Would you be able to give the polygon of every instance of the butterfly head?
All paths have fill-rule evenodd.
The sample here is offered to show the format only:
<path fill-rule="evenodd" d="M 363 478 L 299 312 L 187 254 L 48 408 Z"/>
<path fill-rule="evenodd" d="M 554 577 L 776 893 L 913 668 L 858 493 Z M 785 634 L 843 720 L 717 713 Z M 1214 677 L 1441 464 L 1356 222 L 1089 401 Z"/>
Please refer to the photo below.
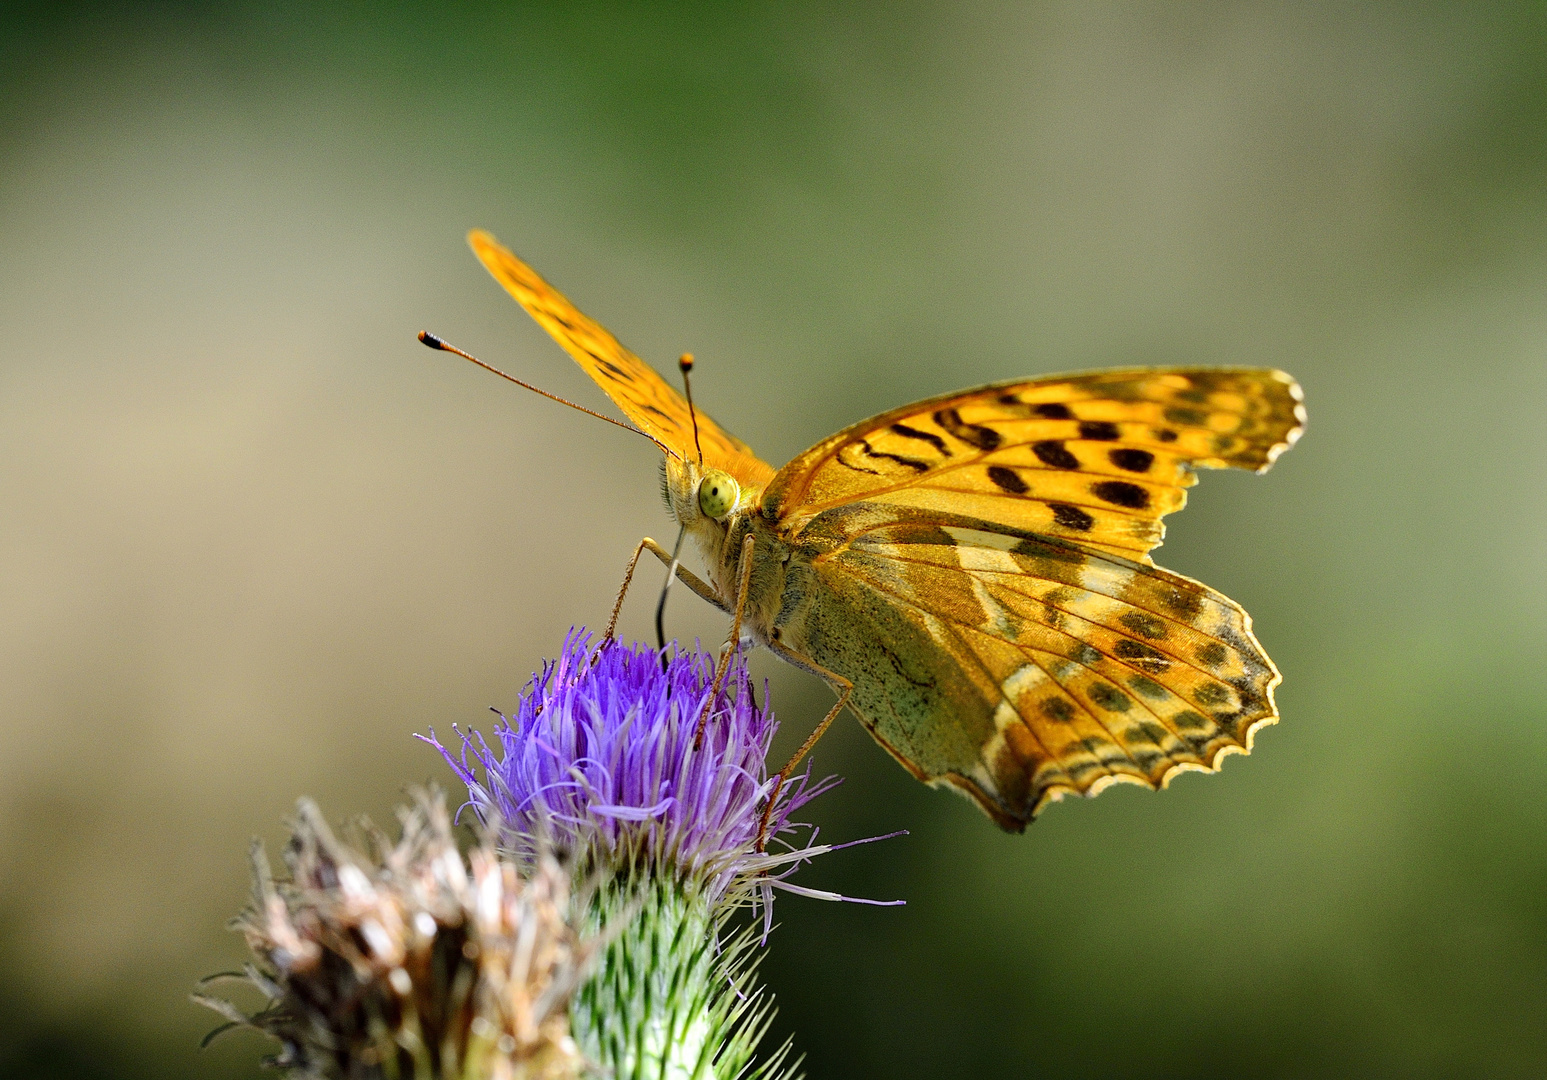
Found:
<path fill-rule="evenodd" d="M 673 517 L 691 533 L 699 536 L 701 543 L 717 544 L 738 517 L 757 501 L 761 487 L 722 468 L 701 466 L 690 457 L 669 456 L 665 458 L 664 489 Z"/>

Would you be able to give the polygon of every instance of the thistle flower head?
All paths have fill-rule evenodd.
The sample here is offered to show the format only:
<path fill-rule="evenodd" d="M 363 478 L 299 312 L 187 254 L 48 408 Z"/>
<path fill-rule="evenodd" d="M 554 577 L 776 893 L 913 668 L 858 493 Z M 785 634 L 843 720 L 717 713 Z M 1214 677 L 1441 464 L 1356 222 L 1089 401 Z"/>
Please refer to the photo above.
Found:
<path fill-rule="evenodd" d="M 365 824 L 341 841 L 306 800 L 286 856 L 292 880 L 276 884 L 259 847 L 254 851 L 255 899 L 237 924 L 260 960 L 245 975 L 271 1002 L 252 1017 L 216 998 L 197 997 L 232 1021 L 276 1035 L 285 1048 L 275 1063 L 305 1078 L 455 1077 L 459 1080 L 577 1080 L 582 1073 L 632 1080 L 669 1076 L 689 1080 L 773 1080 L 791 1075 L 788 1042 L 758 1063 L 753 1058 L 772 1017 L 772 1001 L 757 984 L 757 924 L 736 926 L 730 915 L 742 904 L 760 905 L 766 941 L 774 887 L 821 898 L 845 899 L 787 881 L 802 862 L 841 845 L 816 845 L 816 830 L 792 820 L 801 807 L 837 781 L 812 782 L 810 768 L 785 785 L 767 772 L 766 757 L 776 726 L 770 709 L 756 703 L 741 656 L 732 657 L 720 690 L 713 690 L 714 657 L 695 650 L 671 656 L 571 632 L 559 657 L 534 676 L 513 716 L 499 718 L 492 744 L 476 732 L 462 734 L 459 755 L 428 737 L 467 786 L 480 840 L 465 858 L 456 850 L 443 800 L 425 795 L 403 816 L 403 838 L 395 843 Z"/>
<path fill-rule="evenodd" d="M 803 861 L 833 848 L 814 844 L 814 829 L 798 845 L 790 840 L 802 827 L 791 816 L 838 780 L 812 781 L 809 768 L 775 793 L 765 760 L 777 725 L 769 707 L 756 703 L 742 656 L 733 656 L 720 694 L 710 703 L 714 657 L 701 652 L 679 652 L 664 661 L 654 649 L 608 641 L 593 646 L 583 630 L 569 634 L 560 656 L 532 679 L 514 714 L 496 723 L 492 744 L 477 732 L 461 732 L 460 754 L 429 738 L 469 788 L 469 804 L 482 821 L 496 823 L 507 846 L 528 853 L 536 843 L 568 854 L 578 868 L 637 876 L 672 877 L 686 887 L 700 891 L 714 904 L 762 900 L 766 909 L 774 887 L 794 888 L 783 879 Z M 768 851 L 756 850 L 765 812 Z M 709 707 L 700 742 L 697 737 L 706 702 Z"/>
<path fill-rule="evenodd" d="M 232 1026 L 254 1027 L 278 1039 L 284 1048 L 272 1063 L 298 1077 L 332 1080 L 366 1076 L 457 1077 L 466 1080 L 574 1080 L 588 1064 L 570 1036 L 567 1011 L 593 951 L 569 923 L 569 878 L 550 857 L 527 867 L 499 857 L 487 841 L 463 857 L 456 848 L 442 795 L 419 793 L 416 805 L 402 812 L 402 838 L 395 843 L 363 821 L 353 843 L 339 840 L 311 801 L 302 799 L 286 858 L 291 880 L 275 882 L 261 847 L 255 844 L 253 905 L 232 925 L 243 932 L 260 963 L 247 967 L 246 978 L 269 999 L 268 1007 L 250 1017 L 225 1000 L 195 994 L 195 1000 L 225 1015 Z"/>

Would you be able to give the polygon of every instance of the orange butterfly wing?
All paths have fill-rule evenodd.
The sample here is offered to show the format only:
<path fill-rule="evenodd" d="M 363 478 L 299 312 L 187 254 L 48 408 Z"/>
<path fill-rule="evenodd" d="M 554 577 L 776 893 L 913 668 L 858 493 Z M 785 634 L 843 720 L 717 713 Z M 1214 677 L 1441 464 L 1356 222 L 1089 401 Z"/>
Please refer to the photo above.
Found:
<path fill-rule="evenodd" d="M 1299 387 L 1282 372 L 1252 369 L 1151 369 L 1008 382 L 916 403 L 854 425 L 811 448 L 780 470 L 765 493 L 761 510 L 822 585 L 807 589 L 812 609 L 801 622 L 800 645 L 817 663 L 854 681 L 854 708 L 873 735 L 921 779 L 951 783 L 972 796 L 1002 827 L 1018 829 L 1048 802 L 1068 793 L 1094 794 L 1118 780 L 1163 787 L 1179 771 L 1216 768 L 1223 754 L 1249 751 L 1255 730 L 1278 719 L 1271 694 L 1280 676 L 1251 633 L 1250 619 L 1236 603 L 1199 583 L 1153 566 L 1147 553 L 1162 540 L 1161 516 L 1182 507 L 1196 467 L 1239 467 L 1262 471 L 1299 436 L 1304 420 Z"/>
<path fill-rule="evenodd" d="M 582 313 L 532 269 L 485 231 L 473 230 L 467 238 L 475 254 L 491 274 L 579 364 L 637 426 L 679 459 L 696 458 L 693 419 L 686 401 L 656 371 L 616 340 L 606 329 Z M 701 410 L 696 410 L 698 439 L 705 467 L 723 469 L 748 486 L 763 485 L 773 474 L 773 468 L 756 457 L 750 447 L 721 428 Z"/>
<path fill-rule="evenodd" d="M 991 520 L 1145 562 L 1164 536 L 1159 518 L 1182 507 L 1198 467 L 1237 467 L 1261 471 L 1297 439 L 1305 422 L 1299 386 L 1284 372 L 1260 369 L 1140 369 L 1006 382 L 911 404 L 859 423 L 815 445 L 783 467 L 765 492 L 763 510 L 793 532 L 826 509 L 860 500 Z"/>
<path fill-rule="evenodd" d="M 1160 788 L 1187 769 L 1213 770 L 1228 752 L 1249 752 L 1255 730 L 1278 719 L 1272 693 L 1281 676 L 1253 637 L 1249 616 L 1230 599 L 1191 579 L 1145 564 L 984 521 L 860 502 L 821 514 L 802 538 L 829 609 L 813 622 L 836 621 L 865 640 L 885 642 L 888 663 L 869 662 L 870 679 L 844 669 L 850 641 L 830 651 L 826 639 L 812 635 L 803 643 L 817 661 L 855 680 L 855 709 L 876 738 L 923 780 L 948 782 L 972 796 L 1001 826 L 1018 830 L 1046 804 L 1068 793 L 1093 795 L 1119 780 Z M 910 708 L 921 682 L 950 684 L 923 716 Z M 912 672 L 912 681 L 894 679 L 890 672 Z"/>

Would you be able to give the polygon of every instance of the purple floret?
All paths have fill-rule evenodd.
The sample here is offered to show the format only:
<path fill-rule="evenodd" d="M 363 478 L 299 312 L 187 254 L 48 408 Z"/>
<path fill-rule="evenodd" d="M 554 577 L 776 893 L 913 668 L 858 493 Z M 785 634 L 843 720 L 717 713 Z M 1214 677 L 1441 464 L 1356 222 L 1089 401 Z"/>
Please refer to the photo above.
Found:
<path fill-rule="evenodd" d="M 838 897 L 788 885 L 781 881 L 801 863 L 833 847 L 814 845 L 815 829 L 797 846 L 786 835 L 808 827 L 791 821 L 791 814 L 840 781 L 832 777 L 813 783 L 809 766 L 783 787 L 768 821 L 768 852 L 755 850 L 766 797 L 774 785 L 765 760 L 777 726 L 770 708 L 755 704 L 743 656 L 734 656 L 704 729 L 702 746 L 694 747 L 701 712 L 710 692 L 714 657 L 699 651 L 675 653 L 664 666 L 654 648 L 607 641 L 593 647 L 585 631 L 571 631 L 558 660 L 547 664 L 528 686 L 513 717 L 500 716 L 492 745 L 478 732 L 461 732 L 461 753 L 456 756 L 431 735 L 425 740 L 435 746 L 469 788 L 469 806 L 486 822 L 497 822 L 507 846 L 522 852 L 541 844 L 576 858 L 588 870 L 674 876 L 685 885 L 705 890 L 710 901 L 749 899 L 769 905 L 775 885 L 810 895 Z"/>

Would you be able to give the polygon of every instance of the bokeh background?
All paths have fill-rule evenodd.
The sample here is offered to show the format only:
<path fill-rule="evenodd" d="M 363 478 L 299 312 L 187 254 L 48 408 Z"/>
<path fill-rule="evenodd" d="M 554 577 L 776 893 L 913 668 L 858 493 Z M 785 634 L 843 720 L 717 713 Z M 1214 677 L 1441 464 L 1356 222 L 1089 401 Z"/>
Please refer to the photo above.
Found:
<path fill-rule="evenodd" d="M 425 327 L 557 392 L 600 407 L 601 395 L 474 263 L 462 236 L 490 227 L 647 359 L 697 353 L 699 402 L 776 464 L 847 422 L 930 393 L 1018 375 L 1147 362 L 1283 366 L 1307 387 L 1310 430 L 1268 476 L 1206 474 L 1157 559 L 1242 601 L 1284 673 L 1281 722 L 1220 774 L 1053 807 L 1023 838 L 1000 835 L 967 802 L 913 783 L 846 717 L 818 749 L 817 764 L 850 780 L 811 810 L 827 836 L 912 835 L 822 859 L 805 884 L 909 902 L 895 911 L 786 898 L 765 970 L 811 1077 L 1506 1077 L 1547 1075 L 1547 73 L 1547 21 L 1542 4 L 889 3 L 514 6 L 36 4 L 0 8 L 0 1014 L 0 1073 L 7 1077 L 253 1077 L 265 1045 L 242 1033 L 197 1051 L 216 1019 L 185 1001 L 194 980 L 244 959 L 223 921 L 245 903 L 248 836 L 278 844 L 296 795 L 387 820 L 404 784 L 449 774 L 411 735 L 506 707 L 571 625 L 603 620 L 625 558 L 639 535 L 670 536 L 647 446 L 414 343 Z M 762 658 L 791 739 L 826 710 L 826 690 Z M 673 631 L 717 641 L 724 620 L 678 593 Z M 624 629 L 647 638 L 656 571 L 648 571 Z"/>

